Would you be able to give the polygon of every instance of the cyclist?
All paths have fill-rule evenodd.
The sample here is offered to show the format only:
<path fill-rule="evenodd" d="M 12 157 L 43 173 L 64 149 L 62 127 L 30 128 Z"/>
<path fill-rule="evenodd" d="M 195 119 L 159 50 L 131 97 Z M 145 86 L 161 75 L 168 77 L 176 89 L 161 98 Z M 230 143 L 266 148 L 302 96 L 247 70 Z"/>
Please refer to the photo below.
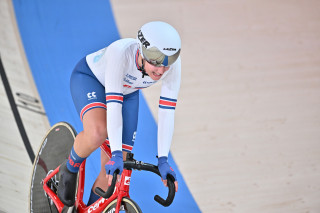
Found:
<path fill-rule="evenodd" d="M 99 187 L 105 190 L 111 183 L 113 174 L 116 169 L 122 172 L 126 153 L 131 152 L 134 142 L 137 128 L 139 95 L 139 89 L 147 88 L 162 79 L 162 84 L 158 115 L 158 165 L 162 180 L 166 186 L 166 174 L 173 174 L 177 190 L 178 184 L 175 173 L 168 163 L 168 155 L 171 144 L 174 126 L 174 113 L 180 86 L 181 72 L 181 62 L 180 57 L 181 41 L 178 32 L 170 25 L 164 22 L 157 21 L 147 23 L 139 29 L 136 40 L 130 38 L 117 40 L 107 47 L 88 55 L 77 64 L 71 76 L 70 87 L 73 100 L 82 122 L 84 130 L 77 135 L 68 159 L 61 165 L 59 173 L 60 179 L 58 189 L 58 196 L 65 205 L 72 206 L 74 202 L 77 172 L 81 163 L 95 150 L 105 142 L 110 146 L 112 154 L 111 159 L 101 150 L 101 170 L 92 188 Z M 92 189 L 88 205 L 96 201 L 99 197 Z"/>

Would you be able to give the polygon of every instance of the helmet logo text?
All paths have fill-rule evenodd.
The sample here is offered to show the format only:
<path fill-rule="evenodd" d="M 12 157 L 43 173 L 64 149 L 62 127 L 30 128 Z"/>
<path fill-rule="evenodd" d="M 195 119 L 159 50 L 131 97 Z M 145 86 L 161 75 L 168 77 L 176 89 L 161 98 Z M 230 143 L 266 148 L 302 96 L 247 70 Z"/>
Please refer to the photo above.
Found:
<path fill-rule="evenodd" d="M 138 32 L 138 38 L 144 47 L 147 48 L 149 45 L 150 47 L 150 44 L 144 37 L 140 29 Z"/>
<path fill-rule="evenodd" d="M 163 50 L 172 51 L 176 51 L 176 48 L 163 48 Z"/>

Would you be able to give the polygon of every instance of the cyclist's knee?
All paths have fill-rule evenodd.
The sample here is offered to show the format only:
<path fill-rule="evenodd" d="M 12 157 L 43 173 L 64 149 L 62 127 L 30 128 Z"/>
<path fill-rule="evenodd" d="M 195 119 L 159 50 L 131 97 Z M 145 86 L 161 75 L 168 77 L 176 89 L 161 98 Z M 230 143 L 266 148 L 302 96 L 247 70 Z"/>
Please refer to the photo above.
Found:
<path fill-rule="evenodd" d="M 87 141 L 92 148 L 95 149 L 102 145 L 105 140 L 107 137 L 107 131 L 105 126 L 96 126 L 89 129 L 84 132 L 86 136 L 87 140 Z"/>
<path fill-rule="evenodd" d="M 99 147 L 104 142 L 107 137 L 106 121 L 105 116 L 106 118 L 106 113 L 105 109 L 97 108 L 90 110 L 84 115 L 83 120 L 83 125 L 84 129 L 83 134 L 84 132 L 86 142 L 91 147 L 89 148 L 95 149 Z"/>

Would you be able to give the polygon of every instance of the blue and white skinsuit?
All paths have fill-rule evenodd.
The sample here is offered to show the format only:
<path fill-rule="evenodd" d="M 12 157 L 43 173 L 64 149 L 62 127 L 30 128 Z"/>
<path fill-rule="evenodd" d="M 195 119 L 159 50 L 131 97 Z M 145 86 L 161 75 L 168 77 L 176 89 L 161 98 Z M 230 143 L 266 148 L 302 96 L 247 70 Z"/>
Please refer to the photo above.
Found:
<path fill-rule="evenodd" d="M 71 76 L 71 92 L 73 100 L 82 121 L 84 114 L 93 108 L 103 108 L 107 110 L 107 125 L 108 139 L 105 143 L 110 143 L 111 152 L 121 150 L 131 152 L 136 134 L 138 118 L 139 94 L 138 90 L 149 87 L 157 82 L 153 80 L 147 75 L 143 76 L 139 68 L 138 62 L 139 46 L 136 39 L 119 39 L 107 47 L 88 55 L 77 64 Z M 158 157 L 168 156 L 174 129 L 174 114 L 181 81 L 181 61 L 179 57 L 161 77 L 162 83 L 158 114 Z"/>

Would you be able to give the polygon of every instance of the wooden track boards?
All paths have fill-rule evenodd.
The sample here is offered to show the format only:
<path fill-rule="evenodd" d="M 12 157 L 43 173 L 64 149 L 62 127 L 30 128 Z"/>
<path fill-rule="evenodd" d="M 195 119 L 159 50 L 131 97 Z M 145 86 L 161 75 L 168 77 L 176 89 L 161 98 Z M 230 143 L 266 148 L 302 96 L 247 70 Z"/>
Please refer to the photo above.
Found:
<path fill-rule="evenodd" d="M 12 94 L 24 129 L 27 135 L 29 143 L 34 151 L 38 150 L 44 135 L 50 127 L 44 110 L 36 88 L 24 53 L 16 23 L 12 2 L 9 0 L 0 0 L 0 55 L 3 66 L 12 91 Z M 1 81 L 0 86 L 0 137 L 0 164 L 1 168 L 0 177 L 0 212 L 26 212 L 28 208 L 28 198 L 32 168 L 32 163 L 24 145 L 25 141 L 22 138 L 18 126 L 15 120 L 13 112 L 9 102 L 7 93 Z"/>
<path fill-rule="evenodd" d="M 234 212 L 318 212 L 320 208 L 318 199 L 320 195 L 320 155 L 319 151 L 320 131 L 320 79 L 319 68 L 320 42 L 319 1 L 314 0 L 302 1 L 295 0 L 273 1 L 234 0 L 230 1 L 178 1 L 112 0 L 116 20 L 122 37 L 135 37 L 137 28 L 147 21 L 159 19 L 172 23 L 182 35 L 182 85 L 176 111 L 176 128 L 172 148 L 172 153 L 192 193 L 203 212 L 229 213 Z M 0 86 L 1 143 L 0 156 L 0 185 L 2 192 L 0 196 L 0 212 L 12 212 L 12 205 L 20 212 L 25 212 L 28 204 L 29 183 L 32 167 L 12 115 L 4 89 Z M 3 0 L 0 3 L 0 47 L 1 57 L 15 94 L 23 91 L 27 94 L 38 99 L 35 87 L 29 85 L 32 81 L 21 45 L 16 42 L 20 41 L 10 0 Z M 20 108 L 19 109 L 34 150 L 37 150 L 49 126 L 45 116 Z M 159 94 L 159 84 L 143 92 L 156 119 Z M 202 166 L 194 160 L 195 155 Z"/>

